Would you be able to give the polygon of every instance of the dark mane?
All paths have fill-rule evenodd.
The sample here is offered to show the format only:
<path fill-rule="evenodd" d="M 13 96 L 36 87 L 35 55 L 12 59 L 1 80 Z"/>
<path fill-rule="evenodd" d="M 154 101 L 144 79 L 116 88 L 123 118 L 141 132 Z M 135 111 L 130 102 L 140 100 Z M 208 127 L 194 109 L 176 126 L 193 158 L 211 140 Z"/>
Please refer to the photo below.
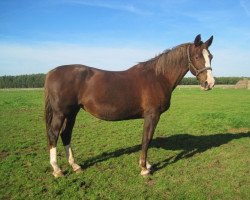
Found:
<path fill-rule="evenodd" d="M 192 43 L 185 43 L 172 48 L 173 49 L 167 49 L 163 51 L 163 52 L 156 56 L 155 57 L 143 62 L 139 62 L 139 66 L 145 68 L 153 68 L 157 74 L 165 73 L 166 69 L 170 68 L 176 68 L 187 64 L 187 49 L 186 51 L 187 46 L 191 44 Z"/>

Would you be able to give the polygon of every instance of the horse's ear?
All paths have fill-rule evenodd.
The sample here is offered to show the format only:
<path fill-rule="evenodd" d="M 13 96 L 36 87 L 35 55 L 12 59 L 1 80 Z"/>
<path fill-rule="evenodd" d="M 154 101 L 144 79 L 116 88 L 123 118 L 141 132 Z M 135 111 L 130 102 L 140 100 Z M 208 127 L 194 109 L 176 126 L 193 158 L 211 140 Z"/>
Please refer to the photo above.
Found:
<path fill-rule="evenodd" d="M 201 35 L 199 35 L 201 34 L 197 35 L 194 41 L 195 46 L 197 47 L 201 45 Z"/>
<path fill-rule="evenodd" d="M 211 36 L 205 43 L 208 48 L 212 43 L 213 41 L 213 36 Z"/>

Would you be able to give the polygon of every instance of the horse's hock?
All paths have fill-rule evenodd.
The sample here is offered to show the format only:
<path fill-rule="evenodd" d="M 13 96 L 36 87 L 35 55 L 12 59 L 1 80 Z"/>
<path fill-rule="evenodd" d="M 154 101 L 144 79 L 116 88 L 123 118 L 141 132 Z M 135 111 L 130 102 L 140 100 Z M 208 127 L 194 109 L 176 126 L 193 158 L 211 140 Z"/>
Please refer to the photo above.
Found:
<path fill-rule="evenodd" d="M 244 78 L 240 80 L 236 83 L 235 88 L 236 89 L 250 89 L 250 80 L 246 79 L 248 78 Z"/>

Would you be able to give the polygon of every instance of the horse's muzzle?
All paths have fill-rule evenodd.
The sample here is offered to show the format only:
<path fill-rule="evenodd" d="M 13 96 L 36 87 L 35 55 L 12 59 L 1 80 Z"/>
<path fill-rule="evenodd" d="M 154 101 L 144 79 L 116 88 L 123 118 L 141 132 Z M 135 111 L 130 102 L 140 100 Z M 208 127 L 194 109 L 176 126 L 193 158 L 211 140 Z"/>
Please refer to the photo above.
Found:
<path fill-rule="evenodd" d="M 201 89 L 206 91 L 211 90 L 214 86 L 214 82 L 212 83 L 208 83 L 206 80 L 205 82 L 201 84 Z"/>

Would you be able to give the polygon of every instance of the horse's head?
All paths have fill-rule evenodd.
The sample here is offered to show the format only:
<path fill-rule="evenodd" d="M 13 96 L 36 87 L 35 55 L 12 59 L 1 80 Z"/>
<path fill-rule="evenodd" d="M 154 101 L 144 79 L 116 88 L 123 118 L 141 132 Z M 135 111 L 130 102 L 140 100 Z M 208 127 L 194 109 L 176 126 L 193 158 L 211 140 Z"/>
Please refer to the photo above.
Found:
<path fill-rule="evenodd" d="M 187 51 L 189 63 L 189 68 L 192 74 L 196 76 L 201 85 L 202 89 L 207 90 L 208 90 L 212 89 L 215 83 L 215 82 L 214 78 L 212 74 L 211 61 L 213 57 L 209 50 L 208 49 L 210 45 L 211 45 L 213 40 L 213 36 L 211 36 L 204 44 L 201 40 L 201 36 L 197 35 L 195 39 L 193 44 L 189 45 Z"/>

